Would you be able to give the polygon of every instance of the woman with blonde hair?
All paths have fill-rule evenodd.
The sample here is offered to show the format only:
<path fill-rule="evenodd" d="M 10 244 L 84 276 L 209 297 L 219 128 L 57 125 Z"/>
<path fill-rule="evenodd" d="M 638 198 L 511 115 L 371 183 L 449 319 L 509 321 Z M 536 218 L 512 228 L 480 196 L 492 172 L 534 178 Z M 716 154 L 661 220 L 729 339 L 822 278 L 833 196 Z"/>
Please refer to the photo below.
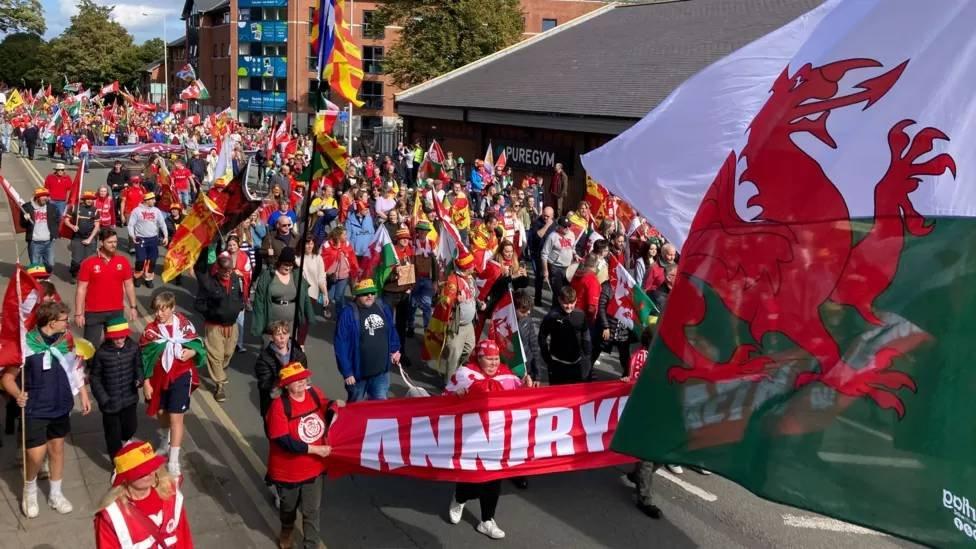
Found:
<path fill-rule="evenodd" d="M 133 547 L 166 547 L 170 549 L 191 549 L 193 545 L 191 532 L 186 513 L 183 508 L 184 497 L 179 489 L 178 481 L 162 466 L 166 460 L 155 452 L 149 442 L 133 441 L 125 445 L 114 457 L 115 471 L 112 487 L 106 495 L 94 520 L 96 543 L 97 549 L 111 549 Z"/>

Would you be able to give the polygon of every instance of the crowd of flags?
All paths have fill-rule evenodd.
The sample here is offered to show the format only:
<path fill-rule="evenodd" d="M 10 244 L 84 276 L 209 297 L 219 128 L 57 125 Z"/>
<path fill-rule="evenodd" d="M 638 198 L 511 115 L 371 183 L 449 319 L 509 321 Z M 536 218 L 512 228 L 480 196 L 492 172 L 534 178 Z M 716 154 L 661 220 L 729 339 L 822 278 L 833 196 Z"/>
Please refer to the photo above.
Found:
<path fill-rule="evenodd" d="M 311 31 L 312 45 L 317 61 L 317 68 L 316 72 L 320 79 L 327 81 L 333 90 L 353 105 L 360 107 L 364 104 L 357 96 L 363 78 L 362 51 L 352 40 L 350 25 L 344 20 L 343 13 L 345 5 L 344 0 L 313 0 L 313 15 Z"/>

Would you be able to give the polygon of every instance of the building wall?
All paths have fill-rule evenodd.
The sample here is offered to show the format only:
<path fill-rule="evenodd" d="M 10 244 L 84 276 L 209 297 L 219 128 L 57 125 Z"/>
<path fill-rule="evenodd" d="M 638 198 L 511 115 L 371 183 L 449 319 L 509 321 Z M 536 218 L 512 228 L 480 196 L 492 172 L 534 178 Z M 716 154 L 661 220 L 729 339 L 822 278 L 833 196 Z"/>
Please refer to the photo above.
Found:
<path fill-rule="evenodd" d="M 230 11 L 225 18 L 224 12 L 207 13 L 200 18 L 199 41 L 199 65 L 196 72 L 207 87 L 210 94 L 210 99 L 199 102 L 202 112 L 220 111 L 228 106 L 236 106 L 236 57 L 230 53 L 235 49 L 232 44 L 233 38 L 236 34 L 236 28 L 230 24 Z M 231 10 L 235 10 L 236 2 L 232 2 Z"/>
<path fill-rule="evenodd" d="M 543 32 L 543 20 L 550 20 L 546 23 L 554 22 L 556 26 L 561 25 L 571 20 L 604 6 L 608 2 L 597 0 L 520 0 L 525 20 L 524 36 L 529 37 Z"/>

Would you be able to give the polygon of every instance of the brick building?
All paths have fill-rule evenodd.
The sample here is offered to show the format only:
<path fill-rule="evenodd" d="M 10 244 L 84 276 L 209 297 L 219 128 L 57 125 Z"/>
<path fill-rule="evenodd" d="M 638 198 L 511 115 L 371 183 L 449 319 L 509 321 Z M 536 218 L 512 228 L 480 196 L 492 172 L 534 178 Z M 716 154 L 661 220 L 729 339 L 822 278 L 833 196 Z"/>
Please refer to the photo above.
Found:
<path fill-rule="evenodd" d="M 306 127 L 314 109 L 314 95 L 308 92 L 316 86 L 315 64 L 309 41 L 310 0 L 186 0 L 183 15 L 187 27 L 184 54 L 180 60 L 171 62 L 171 73 L 190 61 L 212 96 L 197 107 L 203 113 L 218 111 L 230 105 L 235 108 L 241 121 L 250 124 L 259 124 L 262 117 L 270 115 L 281 117 L 287 112 L 297 113 L 295 123 L 301 128 Z M 366 128 L 396 125 L 398 119 L 394 109 L 394 97 L 399 91 L 382 72 L 383 55 L 395 44 L 399 34 L 396 27 L 378 27 L 370 22 L 380 3 L 346 1 L 346 7 L 354 40 L 362 47 L 365 77 L 359 93 L 365 107 L 354 110 L 355 126 Z M 524 35 L 528 38 L 605 5 L 603 0 L 521 0 L 525 23 Z"/>

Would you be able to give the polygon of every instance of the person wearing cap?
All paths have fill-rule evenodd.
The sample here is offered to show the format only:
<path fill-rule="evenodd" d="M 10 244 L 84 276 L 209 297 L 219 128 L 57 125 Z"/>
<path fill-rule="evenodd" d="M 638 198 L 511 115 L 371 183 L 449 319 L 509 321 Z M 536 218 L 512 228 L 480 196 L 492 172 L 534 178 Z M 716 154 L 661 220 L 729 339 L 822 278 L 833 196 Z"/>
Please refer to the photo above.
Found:
<path fill-rule="evenodd" d="M 569 283 L 566 274 L 567 270 L 576 258 L 575 249 L 575 237 L 570 230 L 571 222 L 567 217 L 563 216 L 556 221 L 556 230 L 549 234 L 542 246 L 541 253 L 542 279 L 549 282 L 554 302 L 560 293 L 561 288 Z"/>
<path fill-rule="evenodd" d="M 467 364 L 458 368 L 448 381 L 445 392 L 461 396 L 475 394 L 518 389 L 524 386 L 532 387 L 533 383 L 528 374 L 521 379 L 507 367 L 501 363 L 500 350 L 496 342 L 490 339 L 480 341 L 475 353 Z M 477 531 L 493 539 L 501 539 L 505 537 L 505 532 L 499 528 L 494 519 L 501 490 L 501 479 L 480 483 L 457 483 L 449 509 L 449 516 L 451 524 L 457 524 L 461 521 L 466 501 L 479 499 L 481 513 Z"/>
<path fill-rule="evenodd" d="M 20 211 L 21 223 L 25 228 L 25 237 L 28 247 L 28 255 L 31 263 L 43 263 L 50 273 L 55 263 L 53 242 L 58 238 L 60 216 L 57 209 L 50 200 L 50 193 L 47 188 L 42 187 L 35 189 L 32 200 L 24 204 Z"/>
<path fill-rule="evenodd" d="M 154 193 L 148 192 L 143 195 L 143 203 L 134 209 L 128 219 L 127 227 L 130 240 L 135 243 L 134 285 L 138 285 L 142 281 L 148 289 L 153 287 L 155 264 L 159 254 L 157 249 L 161 243 L 164 247 L 168 241 L 168 230 L 166 226 L 164 213 L 155 206 L 156 197 Z"/>
<path fill-rule="evenodd" d="M 405 346 L 406 334 L 409 326 L 412 331 L 413 318 L 410 314 L 413 310 L 410 304 L 410 294 L 416 282 L 402 281 L 398 278 L 401 270 L 407 271 L 412 270 L 416 273 L 414 251 L 411 232 L 407 227 L 401 227 L 393 234 L 394 250 L 399 261 L 397 268 L 393 269 L 383 288 L 383 300 L 394 310 L 395 327 L 402 346 Z M 409 367 L 410 361 L 404 355 L 404 364 Z"/>
<path fill-rule="evenodd" d="M 345 226 L 348 239 L 354 250 L 358 260 L 362 265 L 369 256 L 369 246 L 372 241 L 375 234 L 375 227 L 373 219 L 370 213 L 368 202 L 361 200 L 357 200 L 355 204 L 355 211 L 350 214 L 345 222 Z"/>
<path fill-rule="evenodd" d="M 24 361 L 22 367 L 9 367 L 4 370 L 0 384 L 25 412 L 23 429 L 27 459 L 24 490 L 20 508 L 27 518 L 36 518 L 39 514 L 37 477 L 46 456 L 50 461 L 50 493 L 48 499 L 49 506 L 60 514 L 70 513 L 74 508 L 62 492 L 64 461 L 64 439 L 71 431 L 70 415 L 75 405 L 75 396 L 79 396 L 84 416 L 91 412 L 91 404 L 84 380 L 83 361 L 75 352 L 73 339 L 68 329 L 68 307 L 62 303 L 50 302 L 38 306 L 36 313 L 36 327 L 25 335 Z"/>
<path fill-rule="evenodd" d="M 263 269 L 253 287 L 251 333 L 255 336 L 261 336 L 266 344 L 270 337 L 267 330 L 274 321 L 294 322 L 297 305 L 299 323 L 307 323 L 311 321 L 313 312 L 307 283 L 300 274 L 294 271 L 297 264 L 295 248 L 286 246 L 276 257 L 274 268 Z"/>
<path fill-rule="evenodd" d="M 110 319 L 105 326 L 105 339 L 95 352 L 88 364 L 88 380 L 102 416 L 103 433 L 109 458 L 114 457 L 122 447 L 124 442 L 132 438 L 136 431 L 138 423 L 137 405 L 139 401 L 139 393 L 144 381 L 144 371 L 141 353 L 137 344 L 130 339 L 130 330 L 127 320 L 121 316 Z"/>
<path fill-rule="evenodd" d="M 76 278 L 82 261 L 94 254 L 96 245 L 95 239 L 101 226 L 101 215 L 95 206 L 96 194 L 91 191 L 83 191 L 80 202 L 77 206 L 70 207 L 64 219 L 64 223 L 72 232 L 69 248 L 71 255 L 71 261 L 69 270 L 73 283 Z"/>
<path fill-rule="evenodd" d="M 329 401 L 324 392 L 310 384 L 311 372 L 299 362 L 291 362 L 280 370 L 277 381 L 282 395 L 273 400 L 266 416 L 266 430 L 269 440 L 267 476 L 276 488 L 280 498 L 279 515 L 281 526 L 277 547 L 284 549 L 292 548 L 294 527 L 300 505 L 302 514 L 303 548 L 320 548 L 321 538 L 319 529 L 325 459 L 331 452 L 326 435 L 338 409 L 346 404 L 342 401 Z"/>
<path fill-rule="evenodd" d="M 474 322 L 478 311 L 484 309 L 485 304 L 477 300 L 478 293 L 474 279 L 475 256 L 468 252 L 461 252 L 455 260 L 454 264 L 455 270 L 448 277 L 437 298 L 433 316 L 440 319 L 446 327 L 445 342 L 438 368 L 444 375 L 445 381 L 449 380 L 459 366 L 465 362 L 474 348 L 476 341 Z"/>
<path fill-rule="evenodd" d="M 235 271 L 235 260 L 225 251 L 218 256 L 213 273 L 205 271 L 199 274 L 199 284 L 194 306 L 204 319 L 204 343 L 207 353 L 207 364 L 210 377 L 213 384 L 214 398 L 217 402 L 224 402 L 226 398 L 224 387 L 228 381 L 226 370 L 235 352 L 239 333 L 237 320 L 245 307 L 245 291 L 243 277 Z"/>
<path fill-rule="evenodd" d="M 414 241 L 414 259 L 416 283 L 411 291 L 408 318 L 414 320 L 417 308 L 421 310 L 423 328 L 426 332 L 432 313 L 434 290 L 434 282 L 437 278 L 437 262 L 435 258 L 433 241 L 429 237 L 431 226 L 430 222 L 426 220 L 416 221 L 416 237 Z M 414 337 L 414 323 L 408 321 L 406 337 Z"/>
<path fill-rule="evenodd" d="M 48 190 L 51 201 L 57 210 L 59 219 L 63 215 L 67 204 L 67 200 L 72 184 L 71 178 L 65 173 L 66 169 L 64 163 L 57 163 L 53 173 L 49 174 L 45 179 L 43 187 Z"/>
<path fill-rule="evenodd" d="M 367 400 L 386 400 L 389 389 L 389 373 L 391 365 L 399 364 L 401 343 L 394 327 L 394 317 L 391 309 L 385 302 L 375 300 L 378 289 L 371 278 L 363 278 L 353 288 L 354 304 L 343 309 L 338 319 L 334 343 L 338 369 L 344 380 L 349 402 Z"/>
<path fill-rule="evenodd" d="M 194 545 L 187 512 L 183 507 L 184 497 L 179 488 L 179 482 L 162 467 L 166 459 L 155 452 L 150 443 L 137 440 L 126 443 L 114 457 L 114 477 L 111 488 L 104 498 L 94 520 L 96 549 L 141 548 L 192 549 Z"/>

